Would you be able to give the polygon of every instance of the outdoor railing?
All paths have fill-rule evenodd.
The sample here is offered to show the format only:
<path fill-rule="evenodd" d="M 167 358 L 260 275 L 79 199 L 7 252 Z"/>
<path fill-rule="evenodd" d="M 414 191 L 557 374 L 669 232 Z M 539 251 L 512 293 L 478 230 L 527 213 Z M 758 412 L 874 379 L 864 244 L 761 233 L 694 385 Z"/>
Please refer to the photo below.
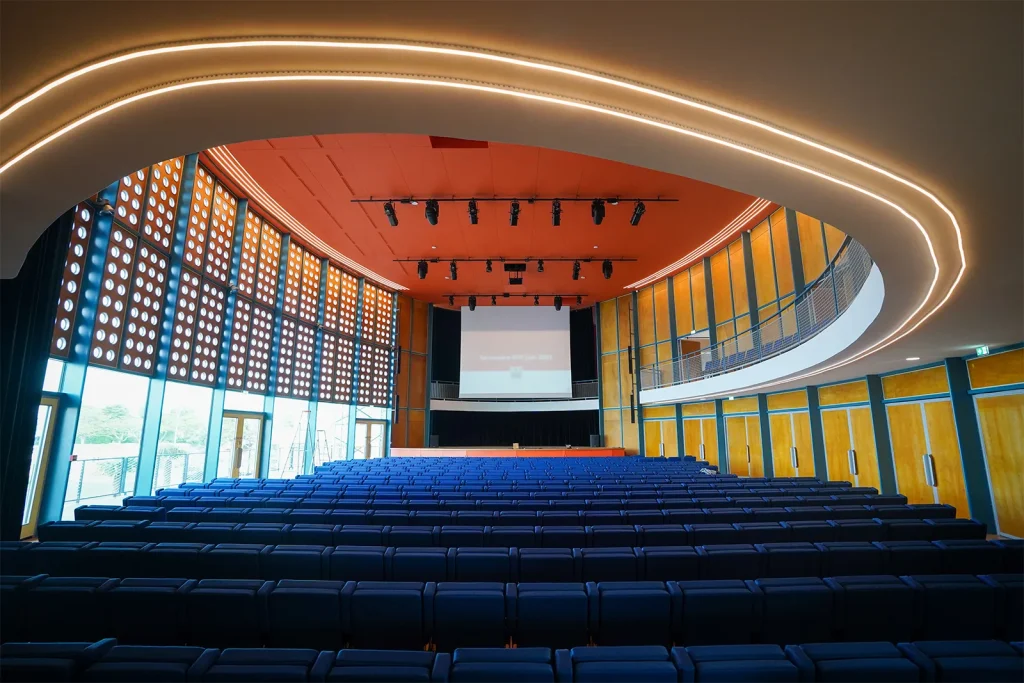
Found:
<path fill-rule="evenodd" d="M 790 350 L 814 337 L 846 311 L 859 293 L 871 270 L 872 261 L 865 248 L 848 237 L 839 252 L 822 275 L 790 304 L 753 328 L 710 347 L 674 359 L 640 367 L 640 385 L 642 389 L 652 389 L 705 379 L 750 366 Z"/>
<path fill-rule="evenodd" d="M 127 495 L 133 495 L 138 461 L 138 456 L 128 457 L 88 458 L 74 460 L 71 465 L 64 507 L 76 506 L 85 501 L 99 504 L 105 502 L 109 499 L 120 504 L 120 499 Z"/>
<path fill-rule="evenodd" d="M 430 387 L 430 398 L 440 400 L 495 400 L 493 399 L 459 399 L 459 382 L 433 381 Z M 598 397 L 598 384 L 597 380 L 582 381 L 572 382 L 572 399 L 593 399 Z M 563 398 L 526 398 L 514 400 L 518 401 L 535 401 L 568 400 Z"/>
<path fill-rule="evenodd" d="M 173 487 L 184 482 L 203 482 L 206 451 L 189 453 L 156 454 L 153 484 L 153 490 L 166 487 Z"/>

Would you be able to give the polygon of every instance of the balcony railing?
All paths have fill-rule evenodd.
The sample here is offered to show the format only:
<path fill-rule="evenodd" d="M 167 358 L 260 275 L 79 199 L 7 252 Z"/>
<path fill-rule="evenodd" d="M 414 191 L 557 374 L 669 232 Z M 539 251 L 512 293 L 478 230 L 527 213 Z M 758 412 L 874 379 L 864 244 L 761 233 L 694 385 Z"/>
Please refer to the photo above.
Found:
<path fill-rule="evenodd" d="M 640 385 L 642 389 L 652 389 L 705 379 L 750 366 L 793 349 L 817 335 L 847 310 L 860 291 L 871 270 L 872 261 L 865 248 L 848 237 L 839 252 L 822 275 L 790 304 L 753 328 L 713 346 L 690 353 L 677 359 L 644 366 L 640 369 Z"/>
<path fill-rule="evenodd" d="M 437 400 L 498 400 L 496 399 L 459 399 L 459 382 L 453 382 L 433 381 L 430 387 L 430 398 Z M 572 399 L 596 399 L 598 395 L 598 380 L 588 380 L 586 381 L 572 382 Z M 515 401 L 540 401 L 569 400 L 564 398 L 522 398 Z"/>

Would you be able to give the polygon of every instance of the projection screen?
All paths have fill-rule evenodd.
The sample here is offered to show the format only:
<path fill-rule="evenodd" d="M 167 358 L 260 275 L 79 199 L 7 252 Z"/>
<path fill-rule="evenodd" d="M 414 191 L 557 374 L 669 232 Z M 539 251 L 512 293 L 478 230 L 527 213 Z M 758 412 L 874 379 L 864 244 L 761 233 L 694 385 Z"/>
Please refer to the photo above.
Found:
<path fill-rule="evenodd" d="M 461 308 L 460 398 L 572 398 L 569 308 L 557 311 L 552 307 L 501 306 L 497 307 L 478 307 L 473 312 L 467 307 Z"/>

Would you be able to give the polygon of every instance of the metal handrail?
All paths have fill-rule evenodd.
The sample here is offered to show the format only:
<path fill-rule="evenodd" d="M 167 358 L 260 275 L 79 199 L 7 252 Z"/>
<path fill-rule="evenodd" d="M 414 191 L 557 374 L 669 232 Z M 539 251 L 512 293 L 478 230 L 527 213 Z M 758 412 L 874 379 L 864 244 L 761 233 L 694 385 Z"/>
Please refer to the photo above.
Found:
<path fill-rule="evenodd" d="M 430 398 L 436 400 L 498 400 L 496 399 L 468 399 L 459 397 L 459 382 L 443 381 L 432 381 L 430 387 Z M 592 399 L 598 397 L 598 380 L 572 381 L 572 399 Z M 535 401 L 570 400 L 565 398 L 521 398 L 514 401 Z"/>
<path fill-rule="evenodd" d="M 651 389 L 697 381 L 750 366 L 795 348 L 821 332 L 847 310 L 866 280 L 871 269 L 872 261 L 865 248 L 848 236 L 836 256 L 821 275 L 792 302 L 753 328 L 707 348 L 677 358 L 641 367 L 639 380 L 642 389 Z"/>

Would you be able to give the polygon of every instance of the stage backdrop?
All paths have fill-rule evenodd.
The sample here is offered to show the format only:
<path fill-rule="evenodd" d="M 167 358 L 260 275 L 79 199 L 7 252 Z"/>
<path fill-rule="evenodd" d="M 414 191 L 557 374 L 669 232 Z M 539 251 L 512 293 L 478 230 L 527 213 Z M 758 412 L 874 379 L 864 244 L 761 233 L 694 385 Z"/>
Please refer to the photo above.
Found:
<path fill-rule="evenodd" d="M 443 447 L 510 447 L 517 442 L 524 447 L 589 446 L 589 435 L 598 433 L 598 410 L 587 411 L 502 413 L 442 411 L 432 410 L 431 415 L 431 431 L 438 436 L 438 446 Z"/>

